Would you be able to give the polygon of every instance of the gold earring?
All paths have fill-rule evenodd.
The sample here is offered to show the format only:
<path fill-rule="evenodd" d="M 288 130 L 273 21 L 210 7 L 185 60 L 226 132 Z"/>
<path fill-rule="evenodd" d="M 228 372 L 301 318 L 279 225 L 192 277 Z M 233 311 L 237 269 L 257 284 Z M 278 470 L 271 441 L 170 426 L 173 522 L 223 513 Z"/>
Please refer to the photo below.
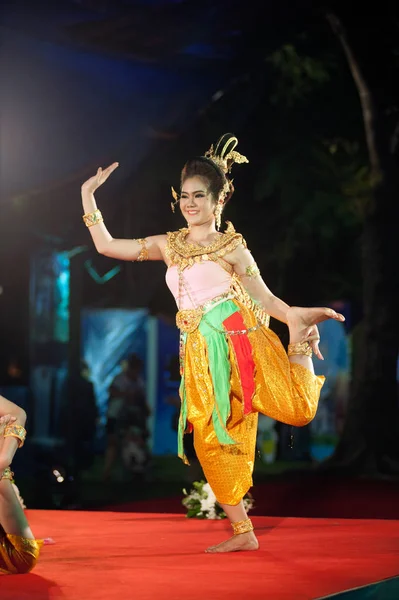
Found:
<path fill-rule="evenodd" d="M 171 186 L 171 189 L 172 195 L 175 201 L 173 202 L 171 202 L 171 208 L 173 213 L 175 213 L 175 206 L 179 201 L 179 196 L 175 190 L 173 186 Z"/>
<path fill-rule="evenodd" d="M 215 211 L 216 227 L 218 231 L 219 231 L 221 224 L 221 217 L 223 209 L 224 204 L 223 201 L 219 200 L 216 207 Z"/>

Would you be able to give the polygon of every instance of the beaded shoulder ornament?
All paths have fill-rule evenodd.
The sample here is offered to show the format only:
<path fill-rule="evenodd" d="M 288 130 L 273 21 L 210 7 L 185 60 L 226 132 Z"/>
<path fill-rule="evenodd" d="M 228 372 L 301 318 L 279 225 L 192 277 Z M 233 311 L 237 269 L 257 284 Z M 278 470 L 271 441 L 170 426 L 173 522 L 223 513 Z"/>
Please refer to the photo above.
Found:
<path fill-rule="evenodd" d="M 167 236 L 166 253 L 171 265 L 178 267 L 180 271 L 192 266 L 196 263 L 207 261 L 216 261 L 231 252 L 241 244 L 246 248 L 246 243 L 242 235 L 236 232 L 231 222 L 227 222 L 227 230 L 222 234 L 211 244 L 204 246 L 187 242 L 186 238 L 189 232 L 189 228 L 183 228 L 175 232 L 168 232 Z"/>

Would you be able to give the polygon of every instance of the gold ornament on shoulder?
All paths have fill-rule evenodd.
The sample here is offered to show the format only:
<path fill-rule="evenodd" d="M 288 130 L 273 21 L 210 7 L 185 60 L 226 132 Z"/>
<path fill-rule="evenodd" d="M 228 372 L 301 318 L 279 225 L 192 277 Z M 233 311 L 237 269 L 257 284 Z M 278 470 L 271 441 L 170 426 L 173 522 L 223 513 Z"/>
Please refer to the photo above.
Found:
<path fill-rule="evenodd" d="M 185 240 L 189 231 L 185 228 L 175 232 L 169 232 L 167 244 L 166 253 L 172 265 L 178 266 L 180 270 L 193 266 L 193 264 L 205 261 L 216 261 L 235 249 L 240 244 L 246 245 L 245 241 L 240 234 L 236 233 L 235 229 L 231 223 L 227 222 L 227 231 L 211 244 L 204 246 L 193 244 Z"/>

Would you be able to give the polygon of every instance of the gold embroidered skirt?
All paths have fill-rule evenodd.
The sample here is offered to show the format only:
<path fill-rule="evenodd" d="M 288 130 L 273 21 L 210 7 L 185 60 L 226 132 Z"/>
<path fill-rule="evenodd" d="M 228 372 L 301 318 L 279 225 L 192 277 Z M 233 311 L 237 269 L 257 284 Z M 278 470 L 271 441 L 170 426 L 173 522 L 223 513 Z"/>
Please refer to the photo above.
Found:
<path fill-rule="evenodd" d="M 256 445 L 258 411 L 281 422 L 300 427 L 310 422 L 316 413 L 320 392 L 325 378 L 316 376 L 299 364 L 291 363 L 279 339 L 268 327 L 258 324 L 253 311 L 235 299 L 229 299 L 213 308 L 203 316 L 196 330 L 182 334 L 181 351 L 182 380 L 180 390 L 182 403 L 179 427 L 179 456 L 186 461 L 183 449 L 183 432 L 193 429 L 195 450 L 205 475 L 219 502 L 231 505 L 237 505 L 251 487 Z"/>

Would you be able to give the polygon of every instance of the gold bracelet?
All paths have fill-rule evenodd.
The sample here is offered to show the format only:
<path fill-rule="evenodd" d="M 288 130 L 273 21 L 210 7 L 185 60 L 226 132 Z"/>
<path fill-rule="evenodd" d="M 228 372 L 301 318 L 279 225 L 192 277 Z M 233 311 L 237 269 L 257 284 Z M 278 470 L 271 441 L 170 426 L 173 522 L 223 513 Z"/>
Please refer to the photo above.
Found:
<path fill-rule="evenodd" d="M 249 277 L 250 278 L 255 278 L 259 276 L 260 276 L 260 271 L 256 263 L 255 262 L 248 266 L 247 265 L 245 272 L 245 276 Z"/>
<path fill-rule="evenodd" d="M 246 533 L 254 530 L 253 523 L 252 525 L 251 519 L 247 518 L 246 520 L 236 522 L 232 522 L 231 524 L 233 529 L 234 535 L 238 535 Z"/>
<path fill-rule="evenodd" d="M 94 212 L 83 215 L 83 220 L 85 224 L 88 228 L 93 226 L 103 221 L 102 212 L 98 209 L 97 208 Z"/>
<path fill-rule="evenodd" d="M 11 424 L 7 425 L 4 431 L 4 438 L 9 437 L 14 437 L 19 440 L 19 441 L 18 445 L 20 449 L 24 444 L 26 437 L 26 430 L 24 427 L 17 425 L 16 425 Z"/>
<path fill-rule="evenodd" d="M 146 244 L 146 239 L 144 238 L 134 240 L 137 241 L 142 246 L 141 250 L 136 260 L 138 262 L 147 261 L 149 258 L 148 250 Z"/>
<path fill-rule="evenodd" d="M 11 470 L 10 467 L 6 467 L 3 473 L 2 477 L 0 477 L 0 481 L 1 479 L 10 480 L 12 484 L 13 482 L 14 484 L 14 474 Z"/>
<path fill-rule="evenodd" d="M 288 345 L 288 356 L 299 355 L 304 355 L 310 357 L 312 356 L 312 349 L 310 343 L 307 341 L 303 342 L 300 342 Z"/>

